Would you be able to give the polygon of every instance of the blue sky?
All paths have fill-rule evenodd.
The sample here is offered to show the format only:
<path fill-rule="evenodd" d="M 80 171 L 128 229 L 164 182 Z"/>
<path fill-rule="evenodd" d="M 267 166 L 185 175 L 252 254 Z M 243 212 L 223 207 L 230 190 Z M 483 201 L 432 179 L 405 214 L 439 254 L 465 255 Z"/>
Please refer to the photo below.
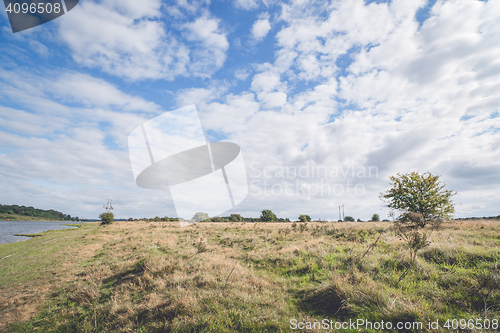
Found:
<path fill-rule="evenodd" d="M 232 211 L 248 216 L 258 216 L 261 209 L 271 209 L 280 216 L 294 219 L 300 214 L 309 214 L 314 218 L 337 219 L 338 205 L 346 205 L 346 214 L 366 220 L 375 212 L 386 218 L 388 212 L 377 195 L 388 188 L 390 175 L 416 170 L 439 174 L 448 187 L 458 191 L 455 201 L 458 217 L 498 215 L 500 168 L 500 106 L 500 5 L 493 1 L 284 1 L 183 1 L 82 0 L 73 10 L 56 20 L 13 35 L 5 11 L 0 13 L 0 203 L 50 208 L 81 217 L 96 218 L 107 199 L 114 199 L 117 217 L 176 216 L 168 194 L 141 189 L 134 184 L 127 147 L 127 136 L 136 126 L 167 111 L 196 103 L 206 135 L 213 141 L 224 140 L 241 145 L 251 191 L 246 200 Z M 302 170 L 302 176 L 291 171 Z M 318 177 L 319 170 L 328 172 Z M 378 172 L 367 175 L 375 167 Z"/>

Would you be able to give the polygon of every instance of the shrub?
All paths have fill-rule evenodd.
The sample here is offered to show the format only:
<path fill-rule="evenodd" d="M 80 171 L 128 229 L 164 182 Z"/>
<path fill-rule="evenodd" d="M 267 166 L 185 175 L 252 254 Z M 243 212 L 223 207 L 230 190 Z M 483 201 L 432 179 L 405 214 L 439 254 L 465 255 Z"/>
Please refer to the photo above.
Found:
<path fill-rule="evenodd" d="M 276 220 L 276 215 L 270 210 L 263 210 L 261 213 L 261 218 L 260 216 L 261 221 L 266 222 L 271 222 Z"/>
<path fill-rule="evenodd" d="M 299 221 L 302 222 L 309 222 L 311 221 L 311 217 L 308 215 L 300 215 L 299 217 Z"/>
<path fill-rule="evenodd" d="M 354 222 L 355 220 L 354 218 L 350 216 L 346 216 L 344 219 L 345 222 Z"/>
<path fill-rule="evenodd" d="M 379 222 L 380 220 L 380 218 L 378 214 L 373 214 L 373 216 L 372 216 L 371 220 L 375 222 Z"/>
<path fill-rule="evenodd" d="M 394 222 L 394 229 L 396 234 L 404 239 L 407 246 L 410 252 L 410 256 L 411 266 L 400 276 L 399 281 L 403 279 L 412 267 L 415 266 L 417 253 L 430 245 L 429 238 L 430 234 L 434 230 L 439 227 L 442 221 L 437 219 L 430 222 L 432 226 L 430 230 L 424 227 L 426 223 L 424 216 L 420 213 L 404 213 L 399 219 Z"/>
<path fill-rule="evenodd" d="M 307 223 L 303 223 L 299 224 L 299 232 L 301 233 L 305 231 L 307 231 L 308 228 Z"/>
<path fill-rule="evenodd" d="M 113 221 L 114 223 L 114 214 L 110 212 L 106 212 L 101 214 L 100 213 L 99 218 L 101 219 L 101 223 L 102 225 L 111 224 Z"/>
<path fill-rule="evenodd" d="M 235 222 L 241 222 L 242 220 L 242 216 L 239 214 L 231 214 L 230 217 L 230 221 Z"/>

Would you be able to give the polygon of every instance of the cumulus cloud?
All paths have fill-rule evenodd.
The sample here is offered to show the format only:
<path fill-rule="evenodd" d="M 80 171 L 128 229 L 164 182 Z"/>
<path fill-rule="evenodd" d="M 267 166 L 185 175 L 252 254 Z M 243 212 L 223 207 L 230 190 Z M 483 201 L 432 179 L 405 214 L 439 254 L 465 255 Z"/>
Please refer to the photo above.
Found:
<path fill-rule="evenodd" d="M 315 218 L 336 219 L 336 206 L 344 203 L 349 214 L 366 220 L 374 213 L 388 216 L 377 195 L 389 187 L 388 176 L 415 170 L 440 174 L 450 188 L 459 191 L 456 201 L 458 216 L 497 215 L 500 150 L 500 118 L 498 112 L 500 84 L 500 3 L 491 1 L 438 1 L 430 8 L 429 17 L 423 22 L 416 22 L 416 13 L 426 5 L 425 1 L 394 1 L 383 3 L 355 1 L 293 1 L 281 5 L 276 20 L 282 26 L 277 34 L 273 57 L 251 64 L 239 64 L 228 72 L 243 81 L 231 84 L 221 80 L 205 81 L 201 84 L 170 91 L 177 106 L 197 103 L 204 130 L 223 133 L 227 140 L 241 145 L 250 183 L 250 196 L 238 209 L 245 215 L 258 215 L 260 209 L 271 208 L 279 215 L 294 218 L 305 211 Z M 126 161 L 125 145 L 126 135 L 146 118 L 161 112 L 160 107 L 144 98 L 125 93 L 116 85 L 86 74 L 70 73 L 51 77 L 51 82 L 35 80 L 34 75 L 3 70 L 0 74 L 4 79 L 0 84 L 0 93 L 4 101 L 18 100 L 21 106 L 0 108 L 1 122 L 14 130 L 0 132 L 1 153 L 0 173 L 9 175 L 7 186 L 33 190 L 40 197 L 56 191 L 59 200 L 64 200 L 63 192 L 26 183 L 40 177 L 56 184 L 56 175 L 75 162 L 80 165 L 59 180 L 69 182 L 74 177 L 106 186 L 122 182 L 133 185 L 133 178 L 120 165 Z M 172 34 L 155 18 L 163 14 L 153 3 L 140 11 L 131 10 L 134 3 L 98 5 L 115 9 L 107 19 L 110 25 L 130 30 L 130 40 L 113 42 L 107 31 L 102 38 L 92 31 L 82 44 L 69 38 L 77 29 L 67 22 L 60 25 L 71 28 L 65 40 L 72 47 L 74 58 L 82 64 L 129 78 L 172 78 L 187 76 L 206 78 L 225 63 L 229 48 L 223 21 L 201 12 L 199 2 L 180 1 L 169 6 L 166 12 L 177 20 L 178 34 Z M 257 16 L 251 29 L 255 39 L 264 38 L 270 31 L 269 17 Z M 135 192 L 130 196 L 123 196 L 124 206 L 135 200 L 146 205 L 144 193 Z M 256 1 L 235 1 L 234 6 L 249 10 L 257 8 Z M 90 11 L 98 4 L 88 2 L 81 10 Z M 103 156 L 112 156 L 116 162 L 102 163 Z M 71 122 L 82 116 L 76 129 Z M 110 136 L 118 147 L 109 147 Z M 81 196 L 90 201 L 90 190 Z M 84 157 L 94 150 L 96 156 Z M 284 168 L 292 172 L 282 176 Z M 173 41 L 167 48 L 164 40 Z M 77 154 L 75 147 L 86 155 Z"/>
<path fill-rule="evenodd" d="M 210 19 L 206 17 L 202 17 L 191 23 L 186 24 L 185 27 L 188 32 L 187 37 L 188 40 L 202 45 L 193 51 L 193 59 L 195 59 L 190 65 L 190 69 L 199 76 L 209 77 L 214 68 L 219 69 L 223 64 L 226 58 L 225 53 L 229 46 L 229 44 L 226 38 L 221 32 L 218 25 L 218 20 L 214 19 Z"/>
<path fill-rule="evenodd" d="M 487 190 L 484 186 L 498 186 L 495 176 L 499 167 L 500 147 L 498 107 L 499 96 L 498 43 L 491 42 L 498 38 L 498 5 L 491 2 L 469 2 L 457 1 L 439 2 L 431 9 L 430 16 L 421 26 L 415 19 L 416 12 L 425 5 L 424 1 L 408 3 L 399 2 L 366 4 L 362 1 L 313 4 L 296 2 L 284 5 L 280 18 L 286 25 L 277 34 L 278 46 L 275 52 L 275 63 L 258 65 L 250 87 L 261 111 L 244 118 L 248 127 L 231 134 L 231 140 L 246 141 L 248 161 L 261 173 L 267 166 L 287 165 L 299 168 L 310 161 L 320 165 L 347 168 L 351 166 L 374 167 L 379 171 L 374 179 L 354 179 L 362 184 L 367 192 L 360 196 L 334 195 L 327 198 L 317 193 L 309 203 L 301 203 L 323 216 L 333 207 L 330 202 L 346 203 L 360 215 L 364 211 L 379 212 L 382 207 L 377 194 L 388 187 L 388 175 L 416 170 L 438 173 L 451 188 L 461 189 L 463 199 L 473 193 L 484 200 L 484 205 L 457 206 L 458 214 L 495 215 L 490 195 L 500 196 Z M 292 211 L 305 196 L 301 193 L 292 197 L 269 192 L 264 196 L 265 180 L 268 187 L 291 184 L 295 181 L 273 177 L 266 179 L 262 172 L 255 190 L 260 192 L 252 197 L 256 204 L 280 207 L 283 213 Z M 321 185 L 320 179 L 302 179 L 300 184 Z M 337 61 L 342 57 L 351 59 L 343 69 Z M 294 87 L 303 85 L 307 83 L 309 87 L 294 93 Z M 453 161 L 462 161 L 464 156 L 471 156 L 465 159 L 465 169 Z M 332 185 L 346 178 L 324 180 Z M 223 126 L 212 123 L 211 127 L 223 130 Z M 213 105 L 223 108 L 228 102 Z M 229 128 L 234 119 L 224 124 Z M 365 205 L 358 205 L 362 197 Z"/>
<path fill-rule="evenodd" d="M 220 68 L 224 62 L 228 43 L 224 33 L 219 30 L 216 19 L 204 17 L 196 18 L 191 22 L 184 25 L 168 18 L 167 22 L 160 20 L 165 15 L 161 10 L 161 0 L 149 0 L 141 3 L 127 1 L 85 2 L 73 9 L 70 17 L 64 16 L 59 21 L 59 32 L 62 39 L 70 47 L 74 61 L 89 67 L 95 67 L 117 76 L 132 80 L 151 79 L 163 79 L 172 80 L 180 76 L 208 77 Z M 187 34 L 188 40 L 198 42 L 188 45 L 180 37 L 183 33 Z M 184 10 L 188 7 L 182 3 L 175 8 Z M 197 11 L 201 6 L 193 6 Z M 182 14 L 180 20 L 186 19 Z"/>
<path fill-rule="evenodd" d="M 134 111 L 151 112 L 158 111 L 159 107 L 152 102 L 148 102 L 139 97 L 129 95 L 122 92 L 115 86 L 104 80 L 92 77 L 90 75 L 78 73 L 65 73 L 60 76 L 50 85 L 46 85 L 55 96 L 66 102 L 76 102 L 91 107 L 110 107 L 118 109 L 121 111 Z"/>
<path fill-rule="evenodd" d="M 260 18 L 254 22 L 251 29 L 251 33 L 253 38 L 257 41 L 261 41 L 268 33 L 271 29 L 271 25 L 269 21 L 269 14 L 265 13 L 267 14 L 261 15 L 260 14 Z"/>
<path fill-rule="evenodd" d="M 150 117 L 162 111 L 159 107 L 136 96 L 129 95 L 104 80 L 94 78 L 89 75 L 76 73 L 55 74 L 39 76 L 31 72 L 16 71 L 16 73 L 3 70 L 0 74 L 0 101 L 12 100 L 19 106 L 15 107 L 0 106 L 0 175 L 2 182 L 3 194 L 10 194 L 0 198 L 4 204 L 26 204 L 48 209 L 52 208 L 82 217 L 97 218 L 97 208 L 110 197 L 118 198 L 123 210 L 120 214 L 129 215 L 140 214 L 132 202 L 142 202 L 144 206 L 149 206 L 158 214 L 173 216 L 175 212 L 165 199 L 140 190 L 134 185 L 127 148 L 127 136 L 132 130 Z"/>
<path fill-rule="evenodd" d="M 249 10 L 256 9 L 259 5 L 259 4 L 258 0 L 234 0 L 233 3 L 233 5 L 237 8 L 245 10 Z"/>

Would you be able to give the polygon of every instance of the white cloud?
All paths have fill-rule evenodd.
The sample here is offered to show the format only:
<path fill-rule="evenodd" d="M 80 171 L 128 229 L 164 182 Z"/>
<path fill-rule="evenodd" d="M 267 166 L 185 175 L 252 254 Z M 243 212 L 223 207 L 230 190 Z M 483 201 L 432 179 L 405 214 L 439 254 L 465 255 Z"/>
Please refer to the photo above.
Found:
<path fill-rule="evenodd" d="M 375 212 L 387 217 L 377 194 L 389 187 L 388 176 L 413 170 L 440 174 L 449 187 L 459 191 L 456 201 L 458 216 L 498 215 L 500 160 L 500 61 L 500 3 L 491 1 L 438 1 L 432 8 L 429 19 L 421 25 L 414 19 L 417 11 L 426 1 L 396 1 L 366 4 L 361 0 L 348 2 L 298 1 L 284 4 L 279 19 L 284 26 L 278 34 L 273 63 L 253 64 L 250 87 L 246 91 L 234 92 L 229 84 L 213 80 L 194 88 L 169 91 L 178 106 L 197 103 L 204 129 L 223 133 L 229 141 L 240 144 L 252 186 L 249 199 L 238 209 L 245 215 L 267 208 L 293 218 L 303 213 L 335 220 L 337 206 L 345 203 L 349 215 L 367 220 Z M 141 109 L 153 114 L 161 111 L 157 105 L 137 96 L 126 94 L 116 85 L 87 75 L 70 73 L 39 82 L 27 73 L 1 71 L 4 82 L 0 82 L 0 96 L 7 101 L 18 100 L 25 108 L 0 108 L 1 121 L 18 134 L 0 132 L 1 149 L 16 148 L 19 152 L 0 153 L 10 158 L 0 158 L 0 173 L 8 174 L 7 189 L 21 188 L 39 198 L 53 192 L 26 182 L 39 178 L 54 183 L 80 179 L 84 182 L 109 186 L 118 183 L 133 189 L 133 178 L 123 166 L 127 159 L 125 151 L 111 149 L 103 143 L 111 137 L 121 149 L 129 132 L 144 120 Z M 228 48 L 225 32 L 220 27 L 224 24 L 205 13 L 194 18 L 185 13 L 198 13 L 198 5 L 183 1 L 186 6 L 175 5 L 168 13 L 185 19 L 177 25 L 190 47 L 176 35 L 169 35 L 153 18 L 151 28 L 156 34 L 143 37 L 147 22 L 125 23 L 126 29 L 132 29 L 131 40 L 115 44 L 107 37 L 97 40 L 105 63 L 116 53 L 122 64 L 109 60 L 112 64 L 141 78 L 150 77 L 174 78 L 178 75 L 207 76 L 224 63 Z M 307 165 L 341 169 L 337 176 L 277 177 L 280 166 L 298 169 Z M 336 185 L 349 186 L 362 185 L 365 191 L 359 194 L 314 192 L 310 190 Z M 365 178 L 343 172 L 354 167 L 375 167 L 378 174 Z M 133 195 L 122 195 L 125 207 L 133 200 L 145 203 L 146 194 L 133 191 Z M 119 26 L 122 19 L 128 19 L 130 3 L 108 21 Z M 243 81 L 247 78 L 249 65 L 238 64 L 239 71 L 228 71 Z M 164 38 L 178 42 L 167 51 L 154 43 Z M 90 61 L 91 66 L 105 66 L 92 59 L 96 51 L 91 51 L 83 61 Z M 292 184 L 293 194 L 275 193 Z M 152 6 L 141 15 L 157 16 Z M 250 10 L 259 4 L 253 1 L 244 4 Z M 160 57 L 171 51 L 171 63 Z M 81 196 L 91 202 L 90 189 Z M 67 200 L 61 192 L 54 191 L 59 200 Z M 27 137 L 26 133 L 34 133 L 47 138 Z M 178 74 L 172 74 L 174 63 L 178 65 Z M 138 51 L 131 48 L 137 38 Z M 104 156 L 115 160 L 103 163 Z M 79 166 L 65 172 L 75 162 Z M 270 177 L 262 174 L 266 166 Z M 99 123 L 110 124 L 102 129 Z"/>
<path fill-rule="evenodd" d="M 216 69 L 219 69 L 223 64 L 226 58 L 226 54 L 225 53 L 229 46 L 229 44 L 225 36 L 220 30 L 218 25 L 218 20 L 205 17 L 202 17 L 195 20 L 194 22 L 186 24 L 185 27 L 189 32 L 187 36 L 188 40 L 196 43 L 200 43 L 203 46 L 193 51 L 194 60 L 190 66 L 190 70 L 198 74 L 196 76 L 207 77 Z"/>
<path fill-rule="evenodd" d="M 97 3 L 90 1 L 82 3 L 73 9 L 71 14 L 58 19 L 60 26 L 59 31 L 62 39 L 70 48 L 75 61 L 89 67 L 96 67 L 111 74 L 132 80 L 149 79 L 163 79 L 172 80 L 180 76 L 208 77 L 223 65 L 228 44 L 225 35 L 219 31 L 216 20 L 204 16 L 184 25 L 188 33 L 188 40 L 199 42 L 189 46 L 175 34 L 176 20 L 167 19 L 168 24 L 160 20 L 163 15 L 160 0 L 149 0 L 141 3 L 130 1 L 116 1 Z"/>
<path fill-rule="evenodd" d="M 294 180 L 258 177 L 261 193 L 252 197 L 252 207 L 275 207 L 281 213 L 298 213 L 296 206 L 307 207 L 320 216 L 332 218 L 335 204 L 347 203 L 350 208 L 366 220 L 375 212 L 386 214 L 377 195 L 388 187 L 388 175 L 417 169 L 440 174 L 451 188 L 459 189 L 464 197 L 471 197 L 470 193 L 486 203 L 478 209 L 457 207 L 458 215 L 494 215 L 493 197 L 500 199 L 500 193 L 491 190 L 498 185 L 500 150 L 499 117 L 491 116 L 498 111 L 500 73 L 497 60 L 500 47 L 492 40 L 498 40 L 498 9 L 490 2 L 439 2 L 433 9 L 430 17 L 420 28 L 415 19 L 415 12 L 426 3 L 421 1 L 410 4 L 399 1 L 365 6 L 363 1 L 333 3 L 326 16 L 315 15 L 325 9 L 324 5 L 298 4 L 284 5 L 281 17 L 287 24 L 278 34 L 278 46 L 275 63 L 256 66 L 257 72 L 253 77 L 251 87 L 261 111 L 279 106 L 279 110 L 255 113 L 244 118 L 247 126 L 236 132 L 229 130 L 232 139 L 244 144 L 247 164 L 258 163 L 260 172 L 267 166 L 287 165 L 299 168 L 311 160 L 323 166 L 375 166 L 379 172 L 378 177 L 367 179 L 353 179 L 368 190 L 364 195 L 350 197 L 346 195 L 314 196 L 304 204 L 304 195 L 264 195 L 264 181 L 268 182 L 267 186 L 292 184 Z M 334 78 L 340 71 L 335 61 L 351 49 L 351 63 L 343 77 Z M 210 121 L 210 127 L 224 131 L 236 120 L 217 122 L 217 118 Z M 292 93 L 292 88 L 302 81 L 315 82 L 298 93 Z M 302 179 L 300 184 L 319 185 L 320 179 Z M 468 168 L 459 174 L 460 167 L 454 164 L 463 161 Z M 210 104 L 215 109 L 225 109 L 226 103 Z M 323 179 L 332 185 L 346 179 Z M 463 115 L 473 118 L 461 122 Z M 481 180 L 480 174 L 492 175 Z"/>
<path fill-rule="evenodd" d="M 49 51 L 48 47 L 41 43 L 35 40 L 31 40 L 30 39 L 29 44 L 36 53 L 43 57 L 47 57 L 49 53 Z"/>
<path fill-rule="evenodd" d="M 80 103 L 89 107 L 112 107 L 123 111 L 158 112 L 160 108 L 152 102 L 148 102 L 141 98 L 133 96 L 127 95 L 111 84 L 101 79 L 98 79 L 86 74 L 74 73 L 68 73 L 61 75 L 52 85 L 47 85 L 52 93 L 63 101 Z"/>
<path fill-rule="evenodd" d="M 246 10 L 250 10 L 255 9 L 259 6 L 258 1 L 259 0 L 234 0 L 233 3 L 233 5 L 237 8 Z"/>
<path fill-rule="evenodd" d="M 65 72 L 61 74 L 53 72 L 46 72 L 39 76 L 27 71 L 8 71 L 0 69 L 0 76 L 5 82 L 0 81 L 0 85 L 3 89 L 1 95 L 23 105 L 29 109 L 39 113 L 55 115 L 62 115 L 67 114 L 69 107 L 54 101 L 57 100 L 66 104 L 76 103 L 85 107 L 102 108 L 110 108 L 122 111 L 134 111 L 144 113 L 159 113 L 160 107 L 139 97 L 126 94 L 110 83 L 102 79 L 95 78 L 89 75 L 75 72 Z"/>
<path fill-rule="evenodd" d="M 261 41 L 268 33 L 271 29 L 271 25 L 269 21 L 269 15 L 266 13 L 263 17 L 256 20 L 252 26 L 251 30 L 252 36 L 256 41 Z"/>
<path fill-rule="evenodd" d="M 252 82 L 251 86 L 252 90 L 257 91 L 271 91 L 277 88 L 280 84 L 280 74 L 272 70 L 267 70 L 254 76 Z"/>
<path fill-rule="evenodd" d="M 156 214 L 174 216 L 175 212 L 165 199 L 138 189 L 134 183 L 127 151 L 127 136 L 132 130 L 150 117 L 144 118 L 137 114 L 162 112 L 159 107 L 138 97 L 126 94 L 106 81 L 83 74 L 71 73 L 39 76 L 31 72 L 16 71 L 15 73 L 3 70 L 0 74 L 1 81 L 0 100 L 15 100 L 19 108 L 0 106 L 0 177 L 4 196 L 0 200 L 5 204 L 25 204 L 47 209 L 54 208 L 80 217 L 97 218 L 99 208 L 109 198 L 118 199 L 121 217 L 140 213 L 132 203 L 136 202 L 151 207 Z M 59 104 L 59 99 L 72 106 Z M 112 140 L 116 147 L 108 145 Z"/>
<path fill-rule="evenodd" d="M 206 88 L 196 88 L 184 89 L 180 90 L 175 93 L 176 97 L 176 103 L 177 107 L 182 107 L 187 106 L 192 104 L 201 105 L 205 104 L 212 101 L 220 98 L 223 94 L 227 92 L 227 86 L 222 83 L 218 85 L 215 81 L 214 84 Z"/>
<path fill-rule="evenodd" d="M 237 69 L 234 74 L 237 79 L 243 81 L 247 79 L 250 73 L 245 69 Z"/>
<path fill-rule="evenodd" d="M 200 114 L 204 128 L 212 130 L 224 132 L 230 135 L 233 140 L 235 134 L 248 131 L 249 126 L 248 122 L 259 110 L 259 103 L 255 101 L 254 95 L 250 93 L 245 93 L 240 95 L 227 95 L 222 103 L 220 102 L 204 103 L 199 105 Z M 242 141 L 236 140 L 242 145 L 247 145 Z"/>

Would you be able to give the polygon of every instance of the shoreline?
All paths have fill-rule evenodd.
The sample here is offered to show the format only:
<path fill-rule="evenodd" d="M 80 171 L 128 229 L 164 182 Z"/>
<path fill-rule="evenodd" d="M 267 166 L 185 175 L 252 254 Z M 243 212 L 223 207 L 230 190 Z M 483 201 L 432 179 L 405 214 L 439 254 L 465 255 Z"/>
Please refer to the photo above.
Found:
<path fill-rule="evenodd" d="M 0 221 L 0 224 L 4 227 L 0 233 L 0 244 L 7 244 L 23 242 L 38 237 L 45 235 L 48 231 L 56 231 L 60 230 L 77 229 L 82 227 L 83 223 L 67 223 L 67 221 Z"/>

